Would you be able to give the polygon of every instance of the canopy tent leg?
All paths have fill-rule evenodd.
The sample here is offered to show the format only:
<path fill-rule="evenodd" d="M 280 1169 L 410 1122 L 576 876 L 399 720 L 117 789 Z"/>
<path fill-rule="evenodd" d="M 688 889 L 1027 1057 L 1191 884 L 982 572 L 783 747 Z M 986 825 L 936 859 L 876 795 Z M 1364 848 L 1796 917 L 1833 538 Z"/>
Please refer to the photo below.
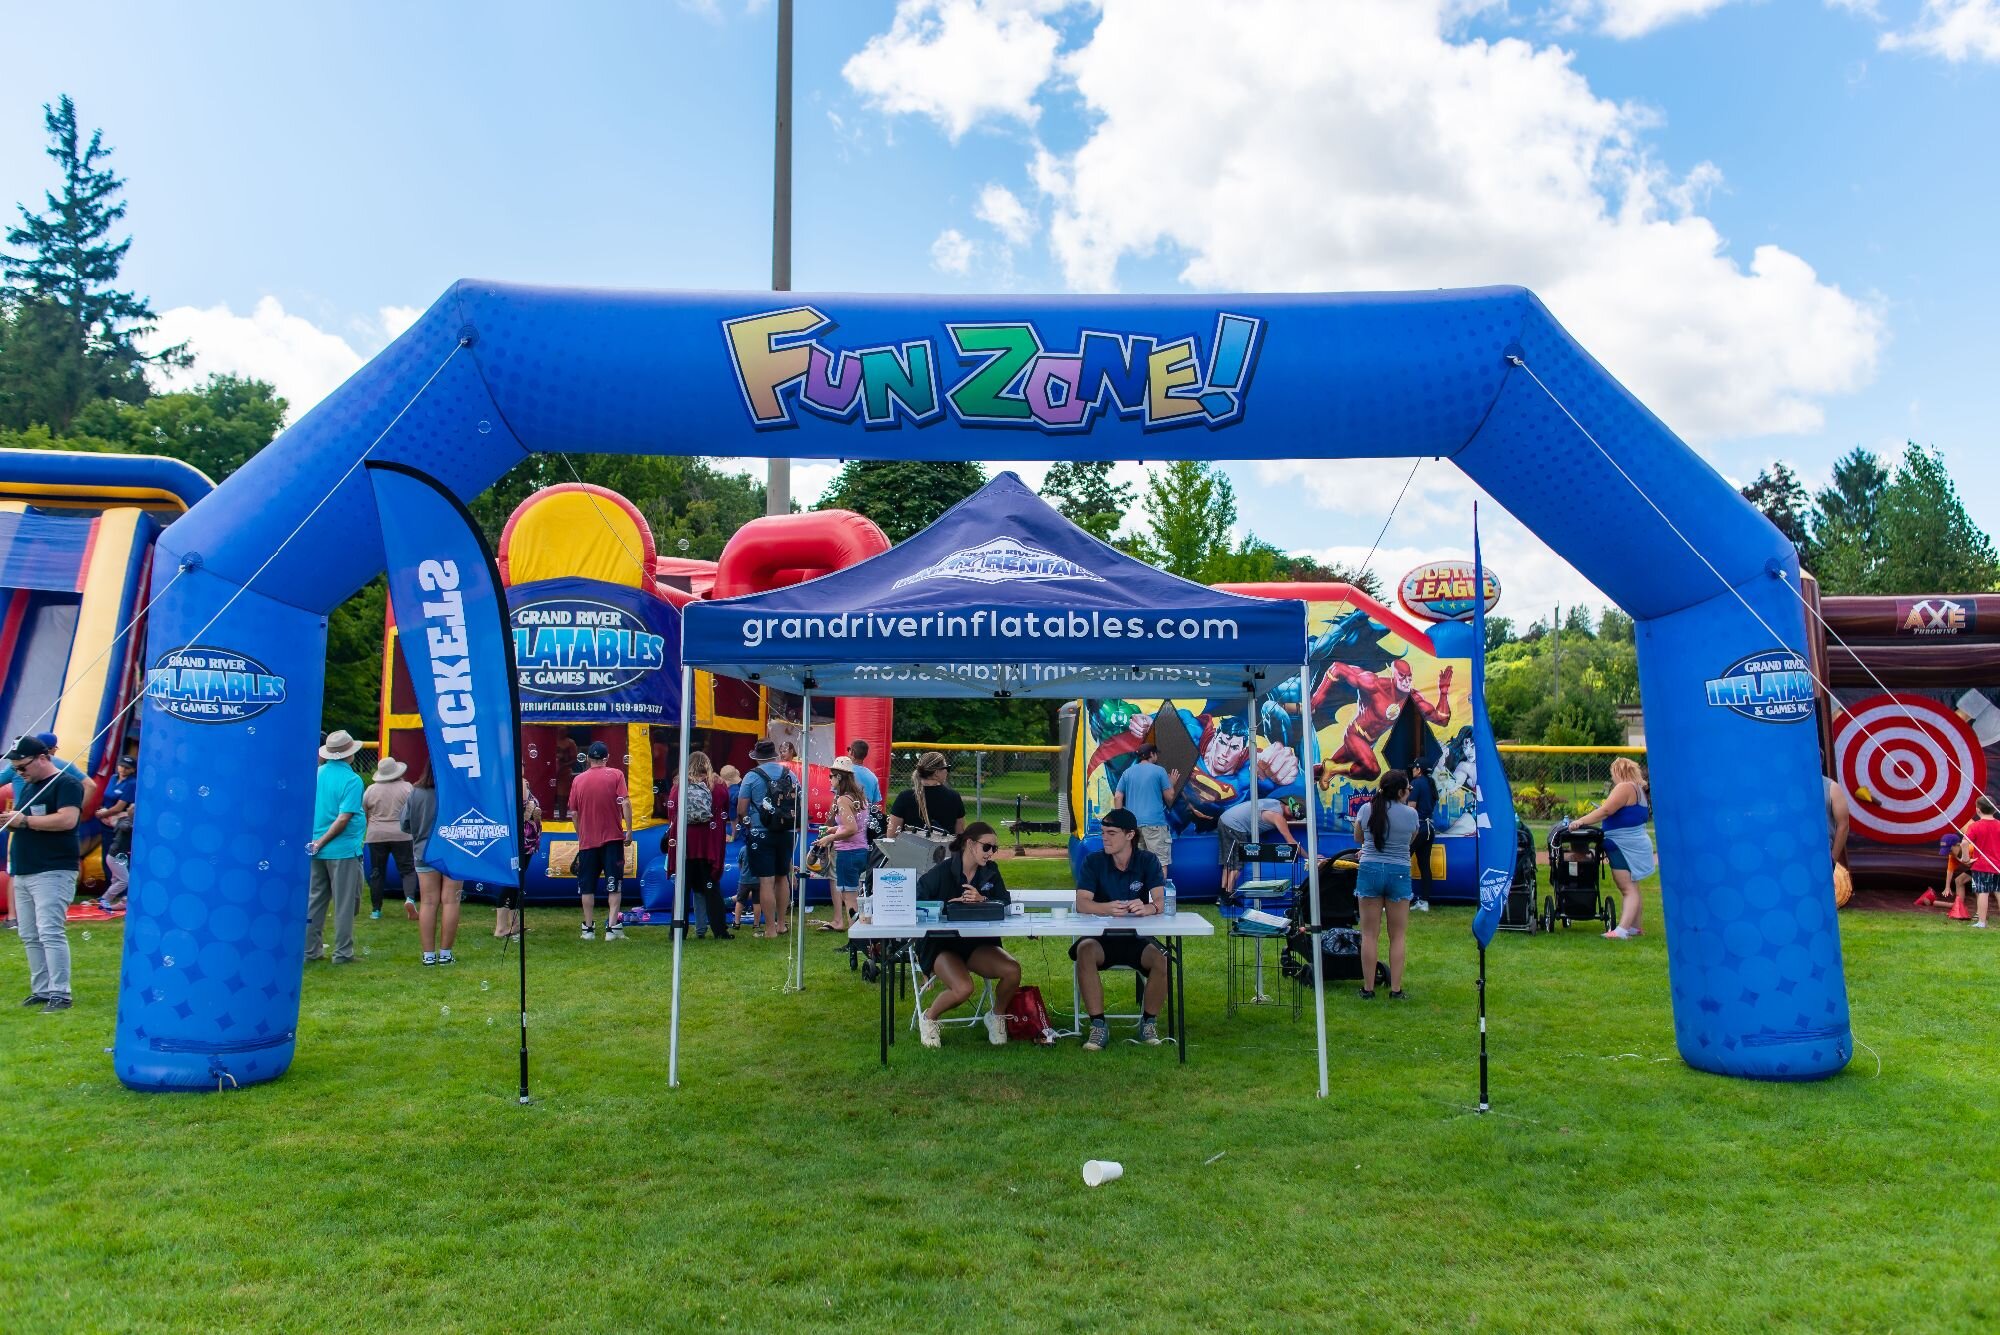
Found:
<path fill-rule="evenodd" d="M 792 975 L 787 990 L 804 992 L 807 883 L 805 867 L 810 834 L 808 793 L 809 789 L 813 694 L 808 687 L 801 694 L 802 705 L 799 735 L 800 776 L 794 848 L 795 869 L 794 873 L 795 897 L 791 926 L 795 941 Z"/>
<path fill-rule="evenodd" d="M 686 794 L 690 749 L 688 703 L 692 693 L 692 670 L 684 665 L 681 676 L 679 755 L 675 792 L 679 795 L 676 801 L 673 918 L 671 925 L 673 947 L 670 1027 L 669 1088 L 678 1087 L 678 1056 L 681 1004 L 682 955 L 687 913 L 686 890 L 687 859 Z M 717 922 L 711 929 L 719 930 L 725 925 Z"/>
<path fill-rule="evenodd" d="M 1309 660 L 1301 669 L 1302 753 L 1298 760 L 1306 777 L 1305 821 L 1306 825 L 1306 891 L 1309 901 L 1316 1015 L 1318 1078 L 1318 1096 L 1325 1099 L 1329 1093 L 1323 955 L 1323 928 L 1317 882 L 1318 857 L 1317 838 L 1318 812 L 1318 785 L 1315 761 L 1316 735 L 1313 713 Z"/>

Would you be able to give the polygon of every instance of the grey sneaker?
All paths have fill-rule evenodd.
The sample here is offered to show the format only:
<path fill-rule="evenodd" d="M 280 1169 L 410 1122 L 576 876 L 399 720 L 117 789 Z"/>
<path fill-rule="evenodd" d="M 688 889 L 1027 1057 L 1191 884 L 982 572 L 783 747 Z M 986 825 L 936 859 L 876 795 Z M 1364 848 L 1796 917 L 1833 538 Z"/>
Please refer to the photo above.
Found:
<path fill-rule="evenodd" d="M 1082 1046 L 1084 1051 L 1095 1052 L 1104 1050 L 1109 1044 L 1108 1022 L 1101 1020 L 1093 1020 L 1089 1025 L 1085 1042 Z"/>
<path fill-rule="evenodd" d="M 46 994 L 32 993 L 19 1004 L 24 1007 L 39 1008 L 45 1006 L 50 997 Z"/>
<path fill-rule="evenodd" d="M 441 966 L 446 966 L 455 964 L 455 958 L 452 950 L 443 950 L 438 952 L 436 963 Z"/>
<path fill-rule="evenodd" d="M 66 995 L 51 995 L 42 1009 L 42 1013 L 47 1014 L 71 1009 L 73 1004 L 71 997 Z"/>
<path fill-rule="evenodd" d="M 1150 1046 L 1159 1046 L 1162 1041 L 1158 1031 L 1157 1020 L 1152 1018 L 1142 1018 L 1139 1028 L 1136 1041 L 1142 1044 Z"/>

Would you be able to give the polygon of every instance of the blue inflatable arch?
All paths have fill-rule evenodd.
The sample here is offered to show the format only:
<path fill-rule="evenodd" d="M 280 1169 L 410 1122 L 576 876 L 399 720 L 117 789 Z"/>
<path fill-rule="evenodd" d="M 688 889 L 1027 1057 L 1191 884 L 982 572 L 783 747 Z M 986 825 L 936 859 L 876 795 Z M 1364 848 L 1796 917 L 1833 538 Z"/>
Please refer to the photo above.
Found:
<path fill-rule="evenodd" d="M 460 282 L 404 335 L 166 532 L 161 540 L 147 650 L 152 670 L 115 1055 L 117 1077 L 139 1090 L 193 1089 L 276 1078 L 292 1061 L 300 997 L 306 866 L 328 612 L 384 567 L 363 456 L 417 465 L 469 500 L 534 451 L 989 460 L 1447 457 L 1637 620 L 1678 1050 L 1696 1068 L 1735 1076 L 1803 1080 L 1841 1070 L 1852 1052 L 1809 691 L 1801 704 L 1786 648 L 1805 644 L 1795 553 L 1780 534 L 1567 335 L 1529 291 L 1503 288 L 1409 294 L 1059 298 L 598 292 Z"/>

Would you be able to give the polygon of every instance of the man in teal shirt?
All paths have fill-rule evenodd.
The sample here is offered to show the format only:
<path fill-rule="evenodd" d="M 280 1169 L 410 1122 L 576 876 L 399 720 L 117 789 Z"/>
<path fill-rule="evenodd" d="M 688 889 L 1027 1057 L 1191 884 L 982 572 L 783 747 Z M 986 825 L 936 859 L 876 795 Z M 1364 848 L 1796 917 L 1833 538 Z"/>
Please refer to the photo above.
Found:
<path fill-rule="evenodd" d="M 318 752 L 322 762 L 317 774 L 313 838 L 305 847 L 312 860 L 306 937 L 308 962 L 325 958 L 324 924 L 330 902 L 335 917 L 335 941 L 332 959 L 337 965 L 351 962 L 354 956 L 353 929 L 363 879 L 362 858 L 364 844 L 363 785 L 351 762 L 362 748 L 345 730 L 330 732 Z"/>

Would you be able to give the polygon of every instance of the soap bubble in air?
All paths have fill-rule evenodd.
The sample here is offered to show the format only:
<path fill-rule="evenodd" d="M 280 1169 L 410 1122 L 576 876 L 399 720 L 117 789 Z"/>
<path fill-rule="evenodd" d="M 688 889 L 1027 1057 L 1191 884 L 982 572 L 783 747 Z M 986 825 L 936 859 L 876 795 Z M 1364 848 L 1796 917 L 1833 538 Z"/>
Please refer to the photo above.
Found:
<path fill-rule="evenodd" d="M 200 785 L 197 790 L 199 797 L 206 798 L 211 795 L 211 788 L 207 785 Z"/>
<path fill-rule="evenodd" d="M 170 968 L 175 967 L 175 958 L 169 955 L 163 957 L 163 967 Z"/>
<path fill-rule="evenodd" d="M 271 865 L 268 860 L 260 860 L 257 865 L 259 871 L 269 871 Z"/>
<path fill-rule="evenodd" d="M 441 1018 L 448 1018 L 451 1012 L 449 1005 L 440 1005 L 440 1014 Z"/>

